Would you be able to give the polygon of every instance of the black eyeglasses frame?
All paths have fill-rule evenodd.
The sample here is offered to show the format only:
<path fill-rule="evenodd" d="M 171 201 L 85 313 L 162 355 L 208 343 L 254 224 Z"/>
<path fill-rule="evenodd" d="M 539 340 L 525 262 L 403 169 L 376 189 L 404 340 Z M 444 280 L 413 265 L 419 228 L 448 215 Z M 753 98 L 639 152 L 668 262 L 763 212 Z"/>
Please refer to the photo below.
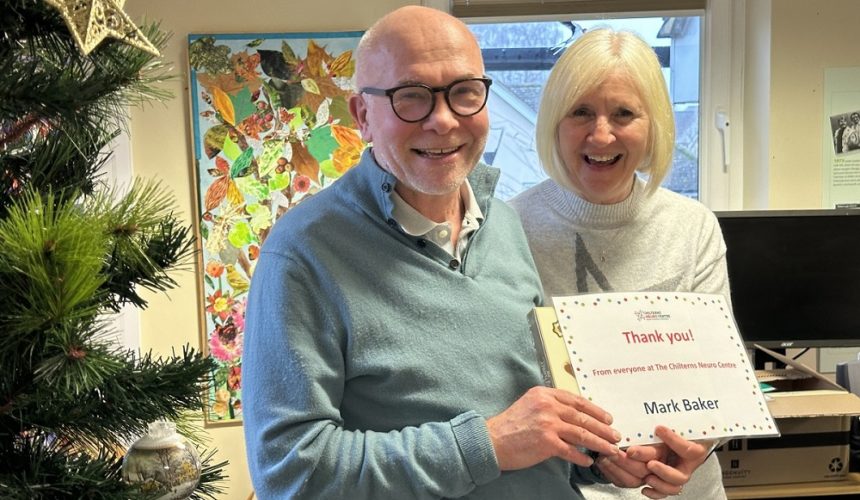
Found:
<path fill-rule="evenodd" d="M 359 93 L 380 96 L 388 96 L 392 110 L 399 119 L 408 123 L 416 123 L 422 121 L 432 114 L 435 109 L 436 99 L 431 99 L 431 105 L 427 114 L 418 119 L 410 120 L 404 119 L 397 111 L 394 105 L 393 95 L 401 89 L 415 87 L 423 88 L 429 91 L 434 95 L 440 92 L 444 92 L 445 101 L 452 113 L 461 117 L 468 117 L 473 116 L 481 112 L 486 106 L 489 96 L 489 89 L 493 81 L 489 76 L 466 78 L 456 80 L 445 86 L 437 87 L 433 87 L 419 83 L 406 84 L 386 89 L 371 87 L 364 87 L 359 89 Z M 451 88 L 460 83 L 469 81 L 481 81 L 485 86 L 485 91 L 484 102 L 476 111 L 467 114 L 463 114 L 456 111 L 451 104 L 449 94 Z"/>

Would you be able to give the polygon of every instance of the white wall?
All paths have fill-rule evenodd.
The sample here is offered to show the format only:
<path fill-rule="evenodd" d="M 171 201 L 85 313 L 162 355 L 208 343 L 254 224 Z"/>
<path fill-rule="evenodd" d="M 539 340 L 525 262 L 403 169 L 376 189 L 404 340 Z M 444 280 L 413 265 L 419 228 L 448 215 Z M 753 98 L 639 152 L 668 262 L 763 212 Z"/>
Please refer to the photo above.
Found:
<path fill-rule="evenodd" d="M 768 185 L 769 208 L 822 208 L 822 167 L 823 149 L 821 128 L 824 122 L 824 106 L 823 85 L 825 68 L 860 66 L 860 30 L 856 27 L 860 16 L 860 2 L 853 0 L 767 0 L 771 5 L 770 89 Z M 746 165 L 748 170 L 755 165 Z"/>

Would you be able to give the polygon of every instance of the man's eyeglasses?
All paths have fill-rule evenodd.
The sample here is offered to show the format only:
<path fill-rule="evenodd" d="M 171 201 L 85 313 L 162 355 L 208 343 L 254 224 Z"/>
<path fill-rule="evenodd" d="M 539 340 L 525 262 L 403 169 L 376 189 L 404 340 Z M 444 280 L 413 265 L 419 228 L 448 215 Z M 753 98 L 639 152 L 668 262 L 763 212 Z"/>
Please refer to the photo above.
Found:
<path fill-rule="evenodd" d="M 483 109 L 488 99 L 488 90 L 492 82 L 489 77 L 457 80 L 444 87 L 432 87 L 421 84 L 410 84 L 387 89 L 368 87 L 361 88 L 358 92 L 372 95 L 383 96 L 388 96 L 394 113 L 403 121 L 411 123 L 422 121 L 434 111 L 436 101 L 435 93 L 444 92 L 445 99 L 452 112 L 458 116 L 465 117 L 475 115 Z"/>

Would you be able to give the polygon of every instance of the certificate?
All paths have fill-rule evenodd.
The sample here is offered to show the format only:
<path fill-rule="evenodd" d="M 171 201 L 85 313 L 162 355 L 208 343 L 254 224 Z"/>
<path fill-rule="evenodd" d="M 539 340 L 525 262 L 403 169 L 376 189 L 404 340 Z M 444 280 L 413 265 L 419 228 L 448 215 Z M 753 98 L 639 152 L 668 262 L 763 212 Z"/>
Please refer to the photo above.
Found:
<path fill-rule="evenodd" d="M 726 301 L 721 295 L 672 292 L 636 292 L 591 294 L 553 298 L 557 327 L 554 332 L 547 330 L 549 336 L 556 335 L 555 351 L 564 346 L 570 363 L 564 370 L 574 376 L 578 392 L 612 414 L 614 419 L 613 427 L 622 434 L 621 447 L 659 442 L 654 433 L 655 425 L 665 425 L 689 440 L 737 437 L 774 436 L 779 434 L 767 405 Z M 539 343 L 538 347 L 549 347 L 550 343 Z"/>

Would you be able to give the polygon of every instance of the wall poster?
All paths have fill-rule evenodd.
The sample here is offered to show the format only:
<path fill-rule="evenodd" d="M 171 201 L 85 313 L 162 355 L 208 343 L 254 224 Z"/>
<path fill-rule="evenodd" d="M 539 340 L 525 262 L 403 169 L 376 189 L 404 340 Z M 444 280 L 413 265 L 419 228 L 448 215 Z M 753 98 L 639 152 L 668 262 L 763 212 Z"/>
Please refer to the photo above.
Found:
<path fill-rule="evenodd" d="M 847 67 L 825 69 L 824 82 L 824 119 L 823 162 L 824 166 L 822 208 L 860 208 L 860 67 Z"/>
<path fill-rule="evenodd" d="M 202 328 L 201 341 L 204 351 L 218 363 L 207 387 L 206 424 L 242 421 L 242 343 L 247 295 L 259 250 L 275 220 L 309 196 L 330 184 L 357 163 L 364 145 L 348 111 L 348 98 L 352 93 L 353 57 L 361 32 L 334 33 L 254 34 L 193 34 L 188 37 L 196 199 L 195 223 L 200 251 L 198 261 L 199 310 Z"/>

